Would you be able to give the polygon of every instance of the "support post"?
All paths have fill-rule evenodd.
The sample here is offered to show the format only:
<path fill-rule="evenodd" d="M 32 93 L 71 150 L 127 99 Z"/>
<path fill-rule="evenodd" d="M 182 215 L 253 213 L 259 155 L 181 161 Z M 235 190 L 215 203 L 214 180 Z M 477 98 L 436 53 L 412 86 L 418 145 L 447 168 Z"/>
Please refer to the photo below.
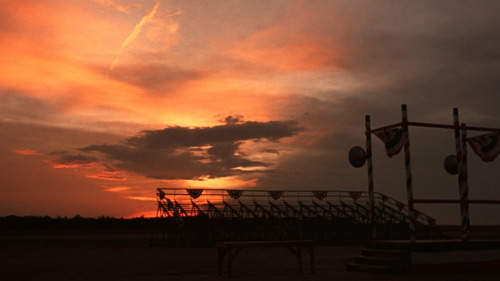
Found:
<path fill-rule="evenodd" d="M 463 237 L 463 229 L 464 215 L 463 211 L 462 190 L 463 162 L 462 151 L 460 127 L 459 119 L 458 108 L 453 108 L 453 122 L 455 142 L 456 151 L 457 165 L 458 185 L 460 204 L 461 219 L 462 231 L 462 239 Z"/>
<path fill-rule="evenodd" d="M 406 104 L 401 105 L 402 115 L 402 130 L 404 141 L 404 147 L 406 175 L 406 186 L 407 190 L 408 210 L 409 220 L 410 242 L 415 243 L 416 241 L 415 216 L 414 207 L 412 181 L 410 150 L 409 136 L 408 123 L 407 109 Z"/>
<path fill-rule="evenodd" d="M 453 108 L 453 121 L 455 141 L 457 162 L 458 183 L 459 191 L 460 204 L 461 224 L 462 239 L 464 242 L 468 241 L 468 204 L 464 201 L 468 199 L 468 195 L 466 179 L 466 154 L 465 156 L 466 148 L 466 128 L 464 123 L 460 127 L 459 119 L 458 108 Z"/>
<path fill-rule="evenodd" d="M 462 122 L 461 129 L 461 140 L 462 148 L 461 146 L 462 158 L 462 167 L 460 176 L 459 176 L 461 180 L 460 185 L 460 204 L 461 208 L 462 228 L 462 238 L 463 242 L 467 242 L 469 240 L 470 232 L 470 218 L 469 214 L 468 191 L 468 182 L 467 159 L 467 134 L 466 125 Z"/>
<path fill-rule="evenodd" d="M 376 235 L 375 214 L 374 191 L 373 176 L 372 155 L 371 132 L 370 116 L 366 114 L 365 119 L 365 124 L 366 146 L 366 154 L 368 174 L 368 190 L 369 194 L 370 216 L 370 238 L 372 241 L 376 241 Z"/>

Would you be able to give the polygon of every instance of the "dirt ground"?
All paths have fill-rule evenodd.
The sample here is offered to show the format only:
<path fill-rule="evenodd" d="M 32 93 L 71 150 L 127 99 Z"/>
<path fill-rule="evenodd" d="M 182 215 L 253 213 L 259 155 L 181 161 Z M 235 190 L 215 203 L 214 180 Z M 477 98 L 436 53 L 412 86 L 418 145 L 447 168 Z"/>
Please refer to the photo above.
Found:
<path fill-rule="evenodd" d="M 52 280 L 119 280 L 130 281 L 223 280 L 285 280 L 289 281 L 300 280 L 334 280 L 338 281 L 379 280 L 391 281 L 395 280 L 456 281 L 477 281 L 500 280 L 500 272 L 494 273 L 426 274 L 389 275 L 365 272 L 351 272 L 345 270 L 345 263 L 361 253 L 362 246 L 316 246 L 316 274 L 309 274 L 308 256 L 304 256 L 304 273 L 299 274 L 296 258 L 283 248 L 255 248 L 243 249 L 235 259 L 233 266 L 233 277 L 219 276 L 217 270 L 217 253 L 215 248 L 198 248 L 194 249 L 153 247 L 148 244 L 148 235 L 59 235 L 39 236 L 0 236 L 0 280 Z"/>

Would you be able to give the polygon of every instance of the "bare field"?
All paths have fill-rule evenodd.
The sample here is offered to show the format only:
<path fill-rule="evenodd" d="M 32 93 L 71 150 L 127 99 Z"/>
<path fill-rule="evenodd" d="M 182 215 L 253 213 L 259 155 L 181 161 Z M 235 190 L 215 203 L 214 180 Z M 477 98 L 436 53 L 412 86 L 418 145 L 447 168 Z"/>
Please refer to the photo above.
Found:
<path fill-rule="evenodd" d="M 304 273 L 299 275 L 296 258 L 283 248 L 257 249 L 243 249 L 234 261 L 232 278 L 218 276 L 216 248 L 166 248 L 149 246 L 149 235 L 139 234 L 131 235 L 104 234 L 100 235 L 74 235 L 0 236 L 0 280 L 117 280 L 132 281 L 219 280 L 344 280 L 348 281 L 367 280 L 424 280 L 469 281 L 500 280 L 500 273 L 480 273 L 425 275 L 410 274 L 406 275 L 390 275 L 362 272 L 350 272 L 345 270 L 345 263 L 361 253 L 362 246 L 324 246 L 316 247 L 316 274 L 309 274 L 308 256 L 304 256 Z"/>

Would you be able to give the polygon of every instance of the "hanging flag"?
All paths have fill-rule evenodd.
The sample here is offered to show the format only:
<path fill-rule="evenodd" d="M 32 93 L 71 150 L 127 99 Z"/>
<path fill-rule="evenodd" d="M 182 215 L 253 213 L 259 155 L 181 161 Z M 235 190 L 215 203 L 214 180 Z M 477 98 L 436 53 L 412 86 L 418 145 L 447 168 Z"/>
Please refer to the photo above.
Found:
<path fill-rule="evenodd" d="M 243 194 L 243 190 L 227 190 L 227 192 L 233 199 L 237 199 Z"/>
<path fill-rule="evenodd" d="M 500 152 L 500 144 L 499 140 L 500 136 L 500 133 L 494 132 L 495 133 L 490 133 L 474 137 L 468 138 L 468 142 L 472 149 L 482 160 L 486 162 L 490 162 L 494 160 Z"/>
<path fill-rule="evenodd" d="M 195 199 L 202 195 L 203 189 L 186 189 L 186 190 L 190 196 L 194 199 Z"/>
<path fill-rule="evenodd" d="M 398 128 L 392 128 L 394 129 L 389 129 L 381 131 L 374 133 L 378 138 L 384 142 L 387 155 L 391 157 L 398 154 L 401 150 L 404 144 L 404 140 L 403 133 L 402 129 Z"/>
<path fill-rule="evenodd" d="M 284 191 L 268 191 L 268 195 L 272 197 L 275 200 L 277 200 L 282 196 L 283 192 Z"/>
<path fill-rule="evenodd" d="M 350 195 L 354 201 L 358 200 L 360 198 L 361 194 L 362 193 L 357 191 L 353 191 L 348 193 L 350 194 Z"/>
<path fill-rule="evenodd" d="M 313 194 L 317 199 L 322 200 L 327 196 L 328 192 L 326 191 L 313 191 Z"/>

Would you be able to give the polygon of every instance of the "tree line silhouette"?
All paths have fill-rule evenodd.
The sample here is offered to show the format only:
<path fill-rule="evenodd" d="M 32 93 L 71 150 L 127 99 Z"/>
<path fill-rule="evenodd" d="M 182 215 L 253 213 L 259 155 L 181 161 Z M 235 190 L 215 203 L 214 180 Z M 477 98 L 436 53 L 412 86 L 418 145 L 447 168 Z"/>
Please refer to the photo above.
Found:
<path fill-rule="evenodd" d="M 35 216 L 16 216 L 12 215 L 10 216 L 0 217 L 0 233 L 6 234 L 20 232 L 41 232 L 45 233 L 56 232 L 129 232 L 151 232 L 155 226 L 156 218 L 147 218 L 143 217 L 131 218 L 117 218 L 106 216 L 100 216 L 96 218 L 88 218 L 77 215 L 71 218 L 65 217 Z"/>

